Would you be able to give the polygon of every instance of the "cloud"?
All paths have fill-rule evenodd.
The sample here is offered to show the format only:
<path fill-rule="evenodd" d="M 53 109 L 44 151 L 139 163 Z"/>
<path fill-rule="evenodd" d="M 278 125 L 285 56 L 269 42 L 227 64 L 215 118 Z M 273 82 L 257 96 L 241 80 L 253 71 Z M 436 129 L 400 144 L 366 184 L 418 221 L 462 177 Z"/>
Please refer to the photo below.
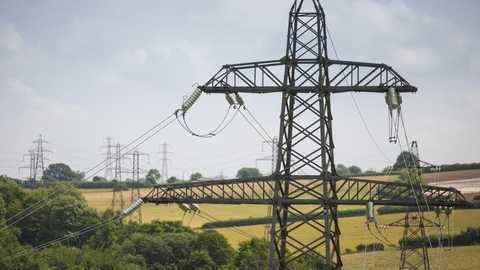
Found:
<path fill-rule="evenodd" d="M 91 36 L 94 28 L 94 24 L 90 21 L 74 21 L 72 25 L 69 30 L 70 30 L 69 34 L 62 37 L 59 41 L 59 47 L 61 51 L 66 52 L 76 52 L 80 49 L 88 44 L 92 40 Z"/>
<path fill-rule="evenodd" d="M 472 55 L 470 58 L 470 70 L 475 73 L 480 74 L 480 53 L 479 53 Z"/>
<path fill-rule="evenodd" d="M 432 69 L 437 65 L 438 61 L 437 57 L 433 53 L 432 51 L 425 48 L 400 48 L 396 50 L 395 56 L 396 54 L 395 66 L 408 69 Z"/>
<path fill-rule="evenodd" d="M 147 61 L 148 60 L 147 53 L 145 50 L 137 50 L 133 55 L 134 58 L 133 58 L 136 63 L 141 64 L 145 64 Z"/>
<path fill-rule="evenodd" d="M 10 51 L 14 51 L 18 50 L 23 40 L 20 34 L 16 31 L 14 25 L 9 22 L 1 20 L 0 21 L 0 46 L 5 48 Z"/>
<path fill-rule="evenodd" d="M 62 103 L 51 98 L 52 97 L 38 95 L 34 90 L 18 80 L 9 80 L 8 85 L 11 91 L 19 95 L 27 104 L 27 108 L 24 113 L 27 117 L 31 117 L 37 119 L 45 119 L 50 121 L 54 119 L 61 119 L 69 121 L 84 121 L 89 119 L 91 115 L 84 107 L 74 104 Z"/>
<path fill-rule="evenodd" d="M 122 81 L 122 74 L 138 68 L 148 63 L 148 52 L 144 49 L 140 49 L 132 53 L 128 53 L 120 54 L 115 61 L 114 61 L 109 69 L 96 75 L 97 79 L 101 82 L 109 86 L 119 85 Z"/>

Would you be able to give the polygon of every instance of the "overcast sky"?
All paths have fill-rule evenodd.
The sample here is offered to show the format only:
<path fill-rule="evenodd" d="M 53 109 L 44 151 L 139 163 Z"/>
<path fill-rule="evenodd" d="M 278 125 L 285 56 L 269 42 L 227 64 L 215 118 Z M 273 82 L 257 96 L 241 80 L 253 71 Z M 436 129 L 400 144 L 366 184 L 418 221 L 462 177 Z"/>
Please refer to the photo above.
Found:
<path fill-rule="evenodd" d="M 45 142 L 45 167 L 52 163 L 65 163 L 75 170 L 87 172 L 87 177 L 106 175 L 103 166 L 108 136 L 116 143 L 127 145 L 170 116 L 181 106 L 184 96 L 189 96 L 195 88 L 194 84 L 204 84 L 225 64 L 280 59 L 285 53 L 288 13 L 293 1 L 280 0 L 130 1 L 0 1 L 0 173 L 15 178 L 27 178 L 30 170 L 18 168 L 29 165 L 28 151 L 37 147 L 34 142 L 41 134 Z M 379 171 L 393 163 L 402 149 L 406 151 L 408 141 L 417 140 L 421 160 L 437 165 L 480 162 L 480 2 L 475 0 L 453 1 L 421 1 L 325 0 L 320 2 L 325 10 L 328 28 L 339 59 L 388 64 L 419 90 L 416 94 L 404 94 L 402 108 L 405 127 L 400 129 L 400 141 L 396 144 L 389 143 L 387 108 L 382 94 L 354 93 L 335 94 L 332 98 L 333 124 L 336 163 Z M 151 155 L 141 157 L 140 167 L 145 170 L 155 168 L 162 172 L 161 144 L 168 144 L 168 175 L 187 179 L 192 172 L 199 172 L 208 178 L 217 176 L 234 177 L 241 167 L 258 167 L 263 174 L 270 173 L 270 161 L 255 161 L 269 156 L 271 152 L 264 140 L 278 135 L 281 98 L 278 94 L 253 95 L 243 94 L 246 106 L 245 117 L 238 113 L 222 132 L 211 138 L 199 138 L 188 134 L 176 120 L 137 147 L 139 151 Z M 229 107 L 223 96 L 203 94 L 186 116 L 186 121 L 193 131 L 199 134 L 211 132 L 220 124 Z M 258 121 L 261 136 L 246 119 Z M 131 170 L 132 162 L 126 159 L 122 166 Z M 330 59 L 338 58 L 330 47 Z M 132 178 L 128 173 L 121 178 Z"/>

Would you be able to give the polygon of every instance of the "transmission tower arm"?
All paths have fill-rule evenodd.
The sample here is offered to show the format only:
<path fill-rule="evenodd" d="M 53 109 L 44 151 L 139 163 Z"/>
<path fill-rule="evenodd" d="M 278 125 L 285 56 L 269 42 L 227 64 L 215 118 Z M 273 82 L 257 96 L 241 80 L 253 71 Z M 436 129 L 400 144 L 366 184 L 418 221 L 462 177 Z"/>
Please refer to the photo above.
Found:
<path fill-rule="evenodd" d="M 233 179 L 221 181 L 208 181 L 202 182 L 162 185 L 157 185 L 143 198 L 143 202 L 160 204 L 179 203 L 185 203 L 240 204 L 270 204 L 273 199 L 271 191 L 275 184 L 270 176 L 255 178 Z M 424 196 L 425 200 L 418 200 L 419 205 L 436 205 L 462 207 L 472 206 L 459 191 L 453 188 L 448 188 L 431 186 L 413 187 L 408 184 L 380 181 L 357 179 L 338 179 L 335 193 L 330 201 L 332 205 L 365 205 L 370 201 L 377 205 L 390 205 L 413 206 L 418 205 L 414 197 Z M 325 199 L 321 192 L 312 192 L 324 183 L 320 181 L 303 180 L 299 179 L 290 179 L 290 197 L 281 199 L 282 203 L 309 204 L 317 204 Z"/>
<path fill-rule="evenodd" d="M 318 65 L 320 59 L 300 59 L 293 61 L 289 61 L 284 58 L 277 60 L 244 63 L 229 65 L 224 65 L 209 81 L 199 88 L 206 93 L 236 93 L 240 92 L 253 93 L 267 93 L 288 91 L 293 92 L 311 93 L 318 92 L 321 86 L 332 93 L 351 92 L 377 92 L 382 93 L 387 92 L 388 87 L 394 87 L 397 92 L 416 92 L 417 88 L 411 85 L 392 68 L 385 64 L 332 60 L 324 60 L 331 70 L 338 65 L 338 74 L 330 74 L 330 79 L 328 83 L 320 82 L 316 73 L 312 74 L 312 70 L 308 67 Z M 286 65 L 293 66 L 300 75 L 286 87 L 284 83 L 283 74 Z"/>

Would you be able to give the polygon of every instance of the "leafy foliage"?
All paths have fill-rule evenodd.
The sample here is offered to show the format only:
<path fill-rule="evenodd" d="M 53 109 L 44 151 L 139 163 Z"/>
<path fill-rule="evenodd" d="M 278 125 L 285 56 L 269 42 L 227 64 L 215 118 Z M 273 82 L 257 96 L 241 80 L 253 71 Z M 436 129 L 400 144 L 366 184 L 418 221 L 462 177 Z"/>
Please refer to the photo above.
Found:
<path fill-rule="evenodd" d="M 417 167 L 419 160 L 417 156 L 416 156 L 412 153 L 408 151 L 402 151 L 398 156 L 394 165 L 395 170 L 399 170 L 403 168 L 410 167 Z"/>
<path fill-rule="evenodd" d="M 198 180 L 202 178 L 203 178 L 202 174 L 198 172 L 194 173 L 190 175 L 190 180 L 193 181 Z"/>
<path fill-rule="evenodd" d="M 43 180 L 52 181 L 65 181 L 82 180 L 84 177 L 84 173 L 80 172 L 76 172 L 72 171 L 70 167 L 67 165 L 63 163 L 56 163 L 54 164 L 50 164 L 43 174 Z"/>
<path fill-rule="evenodd" d="M 235 266 L 241 269 L 263 270 L 268 268 L 269 248 L 269 244 L 266 240 L 257 238 L 253 238 L 249 240 L 239 243 L 238 255 L 235 259 Z"/>
<path fill-rule="evenodd" d="M 157 182 L 161 177 L 161 176 L 160 172 L 156 169 L 150 169 L 146 175 L 145 177 L 146 181 L 147 182 L 154 185 L 158 183 Z"/>
<path fill-rule="evenodd" d="M 242 169 L 238 170 L 236 177 L 239 178 L 244 178 L 257 177 L 262 176 L 262 175 L 257 168 L 253 168 L 243 167 Z"/>

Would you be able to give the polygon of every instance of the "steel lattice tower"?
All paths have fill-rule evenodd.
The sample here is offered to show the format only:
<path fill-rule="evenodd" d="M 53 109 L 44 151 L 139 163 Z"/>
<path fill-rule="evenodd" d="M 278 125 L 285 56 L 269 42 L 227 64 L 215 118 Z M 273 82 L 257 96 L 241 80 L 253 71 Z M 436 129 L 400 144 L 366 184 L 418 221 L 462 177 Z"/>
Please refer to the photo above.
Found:
<path fill-rule="evenodd" d="M 49 150 L 43 148 L 43 143 L 48 143 L 48 142 L 42 139 L 42 135 L 40 133 L 38 140 L 32 141 L 38 145 L 35 149 L 29 150 L 29 154 L 23 155 L 25 156 L 29 156 L 30 158 L 30 162 L 29 166 L 19 167 L 22 168 L 29 168 L 30 170 L 30 176 L 29 180 L 31 180 L 35 181 L 39 179 L 43 182 L 43 174 L 45 170 L 44 164 L 44 160 L 48 160 L 48 159 L 44 157 L 44 152 L 53 152 Z"/>
<path fill-rule="evenodd" d="M 163 143 L 163 144 L 159 146 L 162 146 L 162 151 L 156 153 L 161 153 L 162 155 L 162 165 L 161 182 L 165 183 L 168 178 L 168 164 L 167 164 L 170 159 L 168 158 L 168 154 L 172 154 L 172 152 L 169 152 L 167 149 L 170 145 L 166 143 Z"/>
<path fill-rule="evenodd" d="M 140 179 L 139 175 L 140 171 L 140 156 L 143 155 L 147 155 L 148 157 L 148 154 L 144 153 L 138 151 L 138 149 L 134 149 L 132 153 L 133 159 L 133 169 L 132 167 L 133 181 L 131 191 L 131 204 L 139 198 L 141 198 L 140 189 L 139 179 Z M 138 224 L 142 224 L 142 219 L 141 206 L 137 211 L 133 212 L 130 216 L 130 221 L 136 220 L 140 223 Z"/>
<path fill-rule="evenodd" d="M 106 146 L 102 146 L 102 148 L 105 147 L 107 152 L 106 151 L 105 162 L 105 180 L 107 181 L 112 180 L 112 154 L 111 149 L 115 146 L 113 145 L 114 139 L 110 137 L 108 137 L 103 140 L 105 141 L 106 139 L 107 144 Z"/>
<path fill-rule="evenodd" d="M 277 163 L 274 174 L 265 177 L 155 186 L 142 201 L 155 204 L 166 203 L 264 204 L 272 205 L 272 217 L 270 233 L 270 252 L 268 269 L 291 269 L 298 258 L 307 257 L 328 269 L 341 269 L 340 229 L 337 209 L 339 205 L 365 205 L 370 201 L 377 205 L 417 205 L 416 197 L 422 195 L 425 200 L 419 204 L 458 206 L 470 205 L 457 189 L 435 187 L 413 188 L 406 184 L 346 178 L 337 175 L 334 162 L 334 148 L 332 132 L 331 94 L 349 92 L 385 93 L 393 88 L 395 93 L 416 92 L 417 88 L 411 85 L 389 66 L 384 64 L 334 60 L 328 58 L 325 14 L 318 0 L 300 0 L 294 2 L 289 14 L 286 54 L 278 60 L 272 60 L 225 65 L 206 83 L 198 87 L 204 93 L 232 94 L 245 93 L 281 93 L 281 109 Z M 301 232 L 309 229 L 309 239 L 301 239 Z"/>
<path fill-rule="evenodd" d="M 119 144 L 121 143 L 117 143 L 115 147 L 116 148 L 115 157 L 115 179 L 117 182 L 114 186 L 113 190 L 113 194 L 111 206 L 114 211 L 115 209 L 115 205 L 118 203 L 120 206 L 120 210 L 123 210 L 125 204 L 123 196 L 123 189 L 124 187 L 122 183 L 122 171 L 121 166 L 122 154 L 121 156 L 122 145 Z"/>

